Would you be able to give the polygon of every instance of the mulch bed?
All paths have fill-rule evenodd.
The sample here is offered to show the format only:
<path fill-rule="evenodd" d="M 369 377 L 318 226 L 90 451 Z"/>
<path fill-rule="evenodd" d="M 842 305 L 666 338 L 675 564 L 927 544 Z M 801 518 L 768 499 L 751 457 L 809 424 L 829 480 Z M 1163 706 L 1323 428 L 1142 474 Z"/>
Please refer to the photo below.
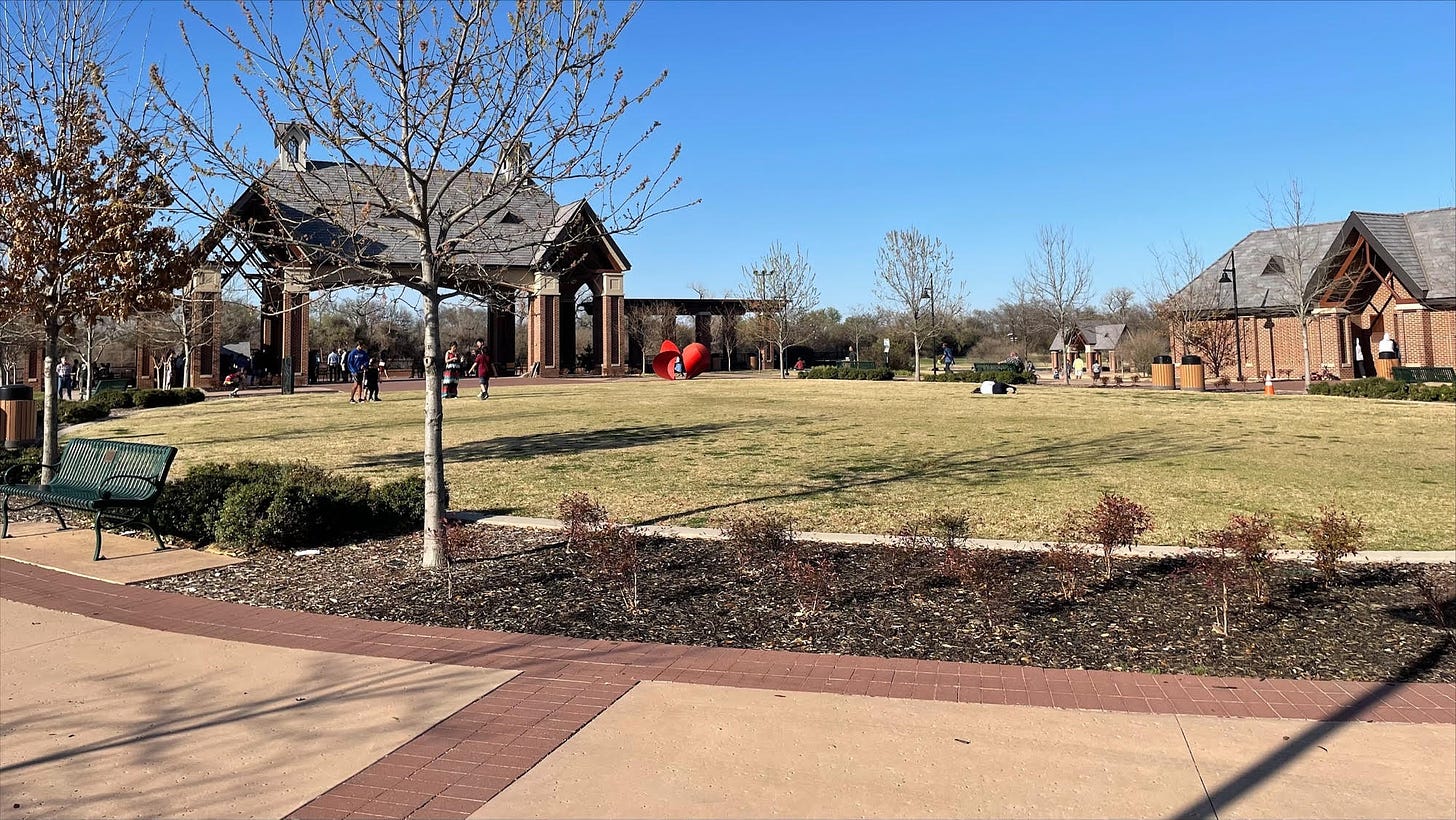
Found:
<path fill-rule="evenodd" d="M 1211 595 L 1180 559 L 1118 559 L 1112 581 L 1096 580 L 1075 603 L 1059 600 L 1056 584 L 1032 554 L 1005 553 L 1012 574 L 992 625 L 977 594 L 937 575 L 933 560 L 921 559 L 902 571 L 878 548 L 818 544 L 809 548 L 836 568 L 827 609 L 804 614 L 786 577 L 768 566 L 742 568 L 720 542 L 654 539 L 642 549 L 638 609 L 627 611 L 617 584 L 594 576 L 584 554 L 563 549 L 557 533 L 472 524 L 452 532 L 450 571 L 419 568 L 419 535 L 329 548 L 312 557 L 264 551 L 247 563 L 147 583 L 152 588 L 255 605 L 401 622 L 587 638 L 1024 665 L 1228 676 L 1456 682 L 1456 652 L 1446 651 L 1433 665 L 1412 669 L 1413 660 L 1450 641 L 1414 585 L 1415 568 L 1393 564 L 1344 567 L 1339 585 L 1327 588 L 1309 566 L 1285 562 L 1272 566 L 1272 600 L 1262 606 L 1236 596 L 1230 636 L 1216 632 Z M 1456 623 L 1456 602 L 1445 601 L 1446 623 Z"/>

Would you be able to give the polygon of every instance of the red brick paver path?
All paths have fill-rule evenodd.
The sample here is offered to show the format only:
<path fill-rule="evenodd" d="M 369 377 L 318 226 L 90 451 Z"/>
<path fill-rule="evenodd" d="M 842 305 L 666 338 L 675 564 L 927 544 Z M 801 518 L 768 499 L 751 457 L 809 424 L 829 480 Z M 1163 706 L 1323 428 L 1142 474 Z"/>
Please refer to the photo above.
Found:
<path fill-rule="evenodd" d="M 0 558 L 0 596 L 15 601 L 141 627 L 260 644 L 437 663 L 519 670 L 519 675 L 293 813 L 293 818 L 466 817 L 536 764 L 640 680 L 965 702 L 1095 709 L 1138 713 L 1456 724 L 1456 685 L 1272 680 L 1127 673 L 614 642 L 411 625 L 254 607 L 102 582 Z"/>

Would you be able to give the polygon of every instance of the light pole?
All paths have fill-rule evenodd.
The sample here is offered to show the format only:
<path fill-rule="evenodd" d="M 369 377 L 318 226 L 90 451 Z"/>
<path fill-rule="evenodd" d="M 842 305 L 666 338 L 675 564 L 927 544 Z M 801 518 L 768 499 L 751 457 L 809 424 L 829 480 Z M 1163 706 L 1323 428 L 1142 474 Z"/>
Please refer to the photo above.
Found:
<path fill-rule="evenodd" d="M 1263 326 L 1266 330 L 1268 334 L 1270 363 L 1269 374 L 1270 379 L 1274 378 L 1275 372 L 1274 345 L 1274 323 L 1272 317 L 1267 317 Z"/>
<path fill-rule="evenodd" d="M 1233 309 L 1235 328 L 1236 356 L 1237 377 L 1240 382 L 1244 382 L 1244 375 L 1242 369 L 1241 331 L 1239 321 L 1236 270 L 1235 264 L 1234 251 L 1230 250 L 1229 266 L 1226 266 L 1219 281 L 1220 284 L 1232 283 Z"/>
<path fill-rule="evenodd" d="M 929 300 L 931 326 L 931 330 L 934 331 L 936 327 L 934 292 L 932 286 L 925 286 L 922 291 L 921 298 Z M 937 375 L 941 352 L 939 348 L 933 348 L 932 353 L 932 375 Z"/>

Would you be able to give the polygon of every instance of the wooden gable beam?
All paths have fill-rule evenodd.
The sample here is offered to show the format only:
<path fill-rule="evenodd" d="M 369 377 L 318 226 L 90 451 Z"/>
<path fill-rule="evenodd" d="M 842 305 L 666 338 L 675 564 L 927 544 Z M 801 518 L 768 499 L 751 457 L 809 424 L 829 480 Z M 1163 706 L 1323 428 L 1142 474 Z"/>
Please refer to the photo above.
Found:
<path fill-rule="evenodd" d="M 1365 238 L 1362 234 L 1357 236 L 1357 241 L 1351 248 L 1344 262 L 1336 273 L 1325 286 L 1320 301 L 1320 307 L 1336 307 L 1343 306 L 1349 294 L 1353 292 L 1364 274 L 1364 270 L 1368 265 L 1368 248 Z M 1366 265 L 1361 266 L 1360 274 L 1347 284 L 1343 281 L 1349 278 L 1350 268 L 1359 254 L 1366 250 Z M 1332 298 L 1338 289 L 1340 295 L 1336 298 Z"/>

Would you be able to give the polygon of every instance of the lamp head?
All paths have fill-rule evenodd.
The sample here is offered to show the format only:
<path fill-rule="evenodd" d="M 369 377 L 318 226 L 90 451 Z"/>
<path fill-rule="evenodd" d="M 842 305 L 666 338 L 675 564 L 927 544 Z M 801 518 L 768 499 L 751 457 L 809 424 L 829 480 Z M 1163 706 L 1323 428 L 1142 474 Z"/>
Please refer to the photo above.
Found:
<path fill-rule="evenodd" d="M 928 286 L 923 288 L 921 296 L 921 299 L 928 299 L 932 298 L 931 289 Z"/>
<path fill-rule="evenodd" d="M 1232 270 L 1225 267 L 1219 280 L 1218 279 L 1219 284 L 1228 284 L 1232 281 L 1231 276 Z"/>

